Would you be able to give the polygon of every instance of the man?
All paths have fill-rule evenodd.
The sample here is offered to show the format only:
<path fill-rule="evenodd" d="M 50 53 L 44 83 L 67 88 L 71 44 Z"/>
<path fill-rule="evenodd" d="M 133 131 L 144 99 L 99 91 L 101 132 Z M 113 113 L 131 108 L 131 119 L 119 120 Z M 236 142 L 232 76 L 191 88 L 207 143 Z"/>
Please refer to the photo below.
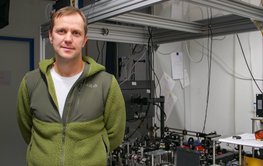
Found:
<path fill-rule="evenodd" d="M 26 74 L 21 83 L 18 96 L 17 114 L 18 122 L 23 138 L 28 145 L 27 152 L 27 162 L 29 166 L 103 166 L 107 164 L 107 158 L 109 153 L 113 150 L 121 143 L 124 136 L 125 124 L 125 107 L 123 97 L 115 77 L 105 72 L 105 68 L 97 63 L 89 57 L 82 56 L 81 50 L 84 46 L 87 40 L 86 34 L 87 30 L 86 18 L 80 10 L 72 7 L 66 7 L 59 10 L 52 15 L 51 26 L 49 33 L 50 42 L 53 46 L 55 53 L 55 57 L 51 59 L 40 62 L 39 68 Z"/>

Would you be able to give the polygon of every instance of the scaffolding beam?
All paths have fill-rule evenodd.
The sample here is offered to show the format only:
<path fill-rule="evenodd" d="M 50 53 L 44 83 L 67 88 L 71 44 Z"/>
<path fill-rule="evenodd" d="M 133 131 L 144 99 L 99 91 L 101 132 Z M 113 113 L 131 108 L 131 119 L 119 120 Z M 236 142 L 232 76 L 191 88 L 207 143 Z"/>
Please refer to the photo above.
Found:
<path fill-rule="evenodd" d="M 136 27 L 121 25 L 105 23 L 96 22 L 98 23 L 96 23 L 89 25 L 88 36 L 89 40 L 99 40 L 104 41 L 119 42 L 124 43 L 143 44 L 147 44 L 148 42 L 149 35 L 147 29 L 146 29 L 143 27 Z"/>
<path fill-rule="evenodd" d="M 172 30 L 176 30 L 181 31 L 193 33 L 201 33 L 202 31 L 203 24 L 193 22 L 189 22 L 178 20 L 174 20 L 161 17 L 148 14 L 141 13 L 137 12 L 130 12 L 132 13 L 128 13 L 121 15 L 119 15 L 115 17 L 110 18 L 109 20 L 112 21 L 127 23 L 144 26 L 148 26 L 156 28 Z"/>
<path fill-rule="evenodd" d="M 255 5 L 251 5 L 250 3 L 239 1 L 241 0 L 186 0 L 184 1 L 189 2 L 195 4 L 209 7 L 214 8 L 228 12 L 236 15 L 252 19 L 254 20 L 263 21 L 263 8 Z"/>
<path fill-rule="evenodd" d="M 89 20 L 89 24 L 119 15 L 125 13 L 138 9 L 146 7 L 159 3 L 167 1 L 168 0 L 101 0 L 95 3 L 94 3 L 82 8 L 82 10 L 88 19 Z"/>
<path fill-rule="evenodd" d="M 101 0 L 99 1 L 91 4 L 82 8 L 81 9 L 87 18 L 88 22 L 88 24 L 91 24 L 100 21 L 119 15 L 135 10 L 153 5 L 159 3 L 167 1 L 168 0 Z M 50 23 L 45 23 L 41 25 L 41 35 L 44 39 L 48 37 L 48 32 L 50 25 Z"/>
<path fill-rule="evenodd" d="M 248 32 L 257 30 L 257 28 L 251 20 L 251 19 L 235 15 L 227 15 L 215 18 L 211 20 L 205 19 L 207 20 L 202 20 L 198 21 L 199 23 L 206 24 L 210 21 L 210 25 L 206 25 L 202 28 L 205 29 L 202 33 L 196 34 L 177 31 L 165 30 L 153 31 L 153 39 L 155 43 L 161 44 L 165 43 L 182 41 L 195 39 L 204 38 L 208 37 L 208 34 L 213 34 L 213 36 L 220 36 L 238 33 Z"/>

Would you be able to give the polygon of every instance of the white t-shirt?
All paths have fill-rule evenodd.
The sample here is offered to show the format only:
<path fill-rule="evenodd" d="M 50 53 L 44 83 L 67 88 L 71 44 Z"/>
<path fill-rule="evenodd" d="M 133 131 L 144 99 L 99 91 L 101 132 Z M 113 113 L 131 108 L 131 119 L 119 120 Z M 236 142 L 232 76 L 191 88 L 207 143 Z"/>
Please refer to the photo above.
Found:
<path fill-rule="evenodd" d="M 70 90 L 73 85 L 80 76 L 82 72 L 79 73 L 73 76 L 69 77 L 64 77 L 60 75 L 56 72 L 54 68 L 51 68 L 50 72 L 54 83 L 56 96 L 57 98 L 59 110 L 60 115 L 62 118 L 65 102 L 65 101 Z"/>

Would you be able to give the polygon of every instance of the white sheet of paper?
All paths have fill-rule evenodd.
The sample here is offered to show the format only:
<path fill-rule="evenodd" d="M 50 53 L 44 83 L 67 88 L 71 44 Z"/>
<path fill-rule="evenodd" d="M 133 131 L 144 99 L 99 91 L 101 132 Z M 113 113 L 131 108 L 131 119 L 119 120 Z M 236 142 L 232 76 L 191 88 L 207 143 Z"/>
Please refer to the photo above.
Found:
<path fill-rule="evenodd" d="M 164 72 L 162 76 L 160 81 L 161 89 L 162 90 L 161 93 L 162 96 L 165 96 L 165 101 L 164 108 L 166 116 L 167 117 L 166 120 L 168 119 L 172 112 L 175 104 L 177 100 L 177 96 L 173 93 L 173 89 L 175 86 L 175 82 L 168 74 Z M 158 117 L 160 115 L 159 111 L 158 113 Z"/>
<path fill-rule="evenodd" d="M 184 69 L 184 75 L 182 79 L 180 79 L 180 80 L 182 87 L 183 88 L 184 88 L 190 85 L 190 82 L 188 73 L 186 69 Z"/>
<path fill-rule="evenodd" d="M 175 52 L 171 53 L 171 61 L 172 65 L 171 63 L 172 69 L 172 78 L 175 79 L 179 79 L 183 78 L 183 56 L 182 52 Z"/>
<path fill-rule="evenodd" d="M 166 73 L 164 72 L 162 76 L 160 81 L 161 89 L 162 90 L 161 95 L 165 95 L 164 96 L 171 92 L 173 89 L 175 85 L 175 83 L 173 79 Z"/>
<path fill-rule="evenodd" d="M 166 115 L 166 120 L 168 120 L 172 112 L 174 107 L 177 100 L 177 96 L 174 94 L 170 93 L 166 96 L 165 97 L 165 102 L 164 106 Z"/>

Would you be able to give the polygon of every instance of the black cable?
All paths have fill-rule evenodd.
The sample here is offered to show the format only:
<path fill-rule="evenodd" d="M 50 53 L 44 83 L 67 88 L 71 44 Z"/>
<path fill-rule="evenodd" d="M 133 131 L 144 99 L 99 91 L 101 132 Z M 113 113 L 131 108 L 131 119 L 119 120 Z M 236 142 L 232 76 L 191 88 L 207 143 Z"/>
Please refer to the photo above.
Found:
<path fill-rule="evenodd" d="M 135 51 L 138 45 L 136 44 L 132 50 L 132 55 L 136 54 L 135 53 Z"/>
<path fill-rule="evenodd" d="M 152 34 L 152 30 L 149 26 L 148 29 L 149 36 L 148 41 L 148 54 L 150 58 L 150 54 L 150 52 L 152 56 L 151 57 L 154 57 L 154 53 L 153 46 L 154 44 L 152 38 L 153 37 Z M 149 75 L 151 76 L 150 72 L 152 71 L 154 75 L 154 78 L 153 79 L 155 84 L 155 79 L 156 77 L 160 90 L 160 97 L 161 95 L 161 87 L 159 79 L 155 72 L 151 62 L 150 61 L 148 57 L 149 68 L 150 66 Z M 157 105 L 160 109 L 164 115 L 164 121 L 166 120 L 166 116 L 165 111 L 161 109 L 159 105 Z M 154 91 L 155 91 L 154 95 L 157 96 L 156 89 L 156 87 L 154 83 L 155 88 L 154 86 Z M 161 121 L 159 117 L 158 118 L 158 113 L 157 115 L 157 120 Z M 154 63 L 153 59 L 155 58 L 152 59 L 153 63 Z M 156 105 L 155 103 L 154 105 Z"/>
<path fill-rule="evenodd" d="M 144 49 L 144 45 L 142 45 L 141 49 L 138 51 L 135 50 L 139 47 L 138 46 L 137 44 L 133 47 L 132 51 L 132 55 L 139 54 L 143 52 L 145 48 Z"/>
<path fill-rule="evenodd" d="M 127 137 L 126 139 L 128 139 L 132 137 L 139 129 L 140 127 L 141 129 L 141 126 L 146 118 L 147 118 L 150 107 L 150 103 L 148 103 L 147 106 L 145 113 L 147 113 L 145 115 L 141 120 L 139 124 L 132 133 L 128 136 Z"/>
<path fill-rule="evenodd" d="M 151 48 L 151 40 L 152 36 L 151 29 L 152 28 L 148 27 L 149 39 L 148 37 L 147 48 L 147 56 L 148 54 L 147 59 L 150 69 L 151 69 L 152 66 L 150 58 L 151 56 L 149 55 L 152 55 Z M 151 71 L 152 70 L 148 70 L 149 74 L 148 72 L 148 75 L 150 82 L 152 80 L 152 76 Z M 152 87 L 151 88 L 152 90 Z"/>
<path fill-rule="evenodd" d="M 154 45 L 152 38 L 152 32 L 150 28 L 148 28 L 149 37 L 148 42 L 148 55 L 149 53 L 149 45 L 151 45 L 151 52 L 153 58 L 154 56 L 153 44 Z M 159 87 L 160 93 L 161 96 L 161 87 L 159 79 L 154 69 L 154 67 L 152 67 L 152 64 L 149 60 L 149 64 L 150 68 L 154 75 L 154 82 L 155 84 L 155 79 L 156 77 L 157 81 Z M 156 86 L 155 89 L 155 95 L 157 95 L 156 90 Z M 154 65 L 154 61 L 153 59 L 153 63 Z"/>
<path fill-rule="evenodd" d="M 164 120 L 166 121 L 167 116 L 164 110 L 162 110 L 161 106 L 158 104 L 153 104 L 155 105 L 160 109 L 160 113 L 163 113 L 164 115 Z M 157 118 L 160 122 L 160 118 L 159 118 L 157 113 Z"/>
<path fill-rule="evenodd" d="M 208 76 L 207 93 L 206 102 L 205 115 L 203 127 L 202 131 L 204 134 L 207 120 L 208 112 L 209 99 L 210 93 L 211 74 L 212 66 L 212 61 L 213 39 L 212 22 L 212 9 L 211 12 L 211 16 L 209 20 L 208 29 L 208 43 L 210 40 L 210 47 L 207 47 L 211 49 L 209 49 L 208 64 Z"/>
<path fill-rule="evenodd" d="M 96 41 L 96 46 L 98 53 L 96 60 L 97 63 L 99 58 L 100 58 L 100 53 L 101 55 L 99 45 L 98 46 L 98 41 Z"/>
<path fill-rule="evenodd" d="M 96 42 L 96 46 L 98 53 L 96 60 L 97 63 L 101 55 L 102 57 L 102 62 L 103 60 L 103 56 L 104 52 L 105 42 L 103 42 L 103 44 L 101 48 L 99 48 L 99 45 L 97 40 Z"/>
<path fill-rule="evenodd" d="M 135 70 L 135 65 L 138 64 L 136 63 L 140 61 L 138 60 L 132 60 L 134 61 L 133 66 L 134 64 L 134 68 L 132 68 L 131 73 L 130 79 L 133 80 L 135 80 L 135 73 L 136 75 Z M 138 45 L 137 43 L 132 49 L 132 51 L 131 55 L 133 55 L 143 53 L 144 49 L 144 47 L 143 47 L 138 51 L 136 53 L 136 47 L 137 49 Z"/>
<path fill-rule="evenodd" d="M 148 55 L 147 57 L 149 69 L 148 71 L 150 72 L 148 73 L 149 75 L 150 86 L 151 92 L 150 96 L 153 97 L 154 97 L 156 93 L 155 92 L 153 96 L 152 93 L 153 93 L 152 90 L 153 90 L 152 83 L 152 72 L 151 74 L 152 68 L 152 57 L 153 55 L 151 42 L 152 38 L 152 30 L 149 26 L 148 29 L 148 31 L 149 35 L 147 47 L 147 55 Z M 155 77 L 153 78 L 154 84 L 154 93 L 155 91 Z"/>
<path fill-rule="evenodd" d="M 263 93 L 261 89 L 260 90 L 259 86 L 256 81 L 249 66 L 244 52 L 243 47 L 242 45 L 238 34 L 236 34 L 236 35 L 238 39 L 238 40 L 242 53 L 243 56 L 247 67 L 250 74 L 254 82 L 261 94 Z"/>
<path fill-rule="evenodd" d="M 151 69 L 154 75 L 154 78 L 156 78 L 159 88 L 160 93 L 159 91 L 160 95 L 158 96 L 161 96 L 161 90 L 162 92 L 160 82 L 158 77 L 154 69 L 154 63 L 155 65 L 154 60 L 154 58 L 153 59 L 153 67 L 151 67 Z M 152 51 L 153 58 L 155 55 L 154 50 L 153 50 Z M 156 88 L 155 86 L 155 88 L 155 93 L 157 97 Z M 151 42 L 153 47 L 153 41 L 151 38 Z M 154 48 L 152 47 L 152 49 Z"/>

